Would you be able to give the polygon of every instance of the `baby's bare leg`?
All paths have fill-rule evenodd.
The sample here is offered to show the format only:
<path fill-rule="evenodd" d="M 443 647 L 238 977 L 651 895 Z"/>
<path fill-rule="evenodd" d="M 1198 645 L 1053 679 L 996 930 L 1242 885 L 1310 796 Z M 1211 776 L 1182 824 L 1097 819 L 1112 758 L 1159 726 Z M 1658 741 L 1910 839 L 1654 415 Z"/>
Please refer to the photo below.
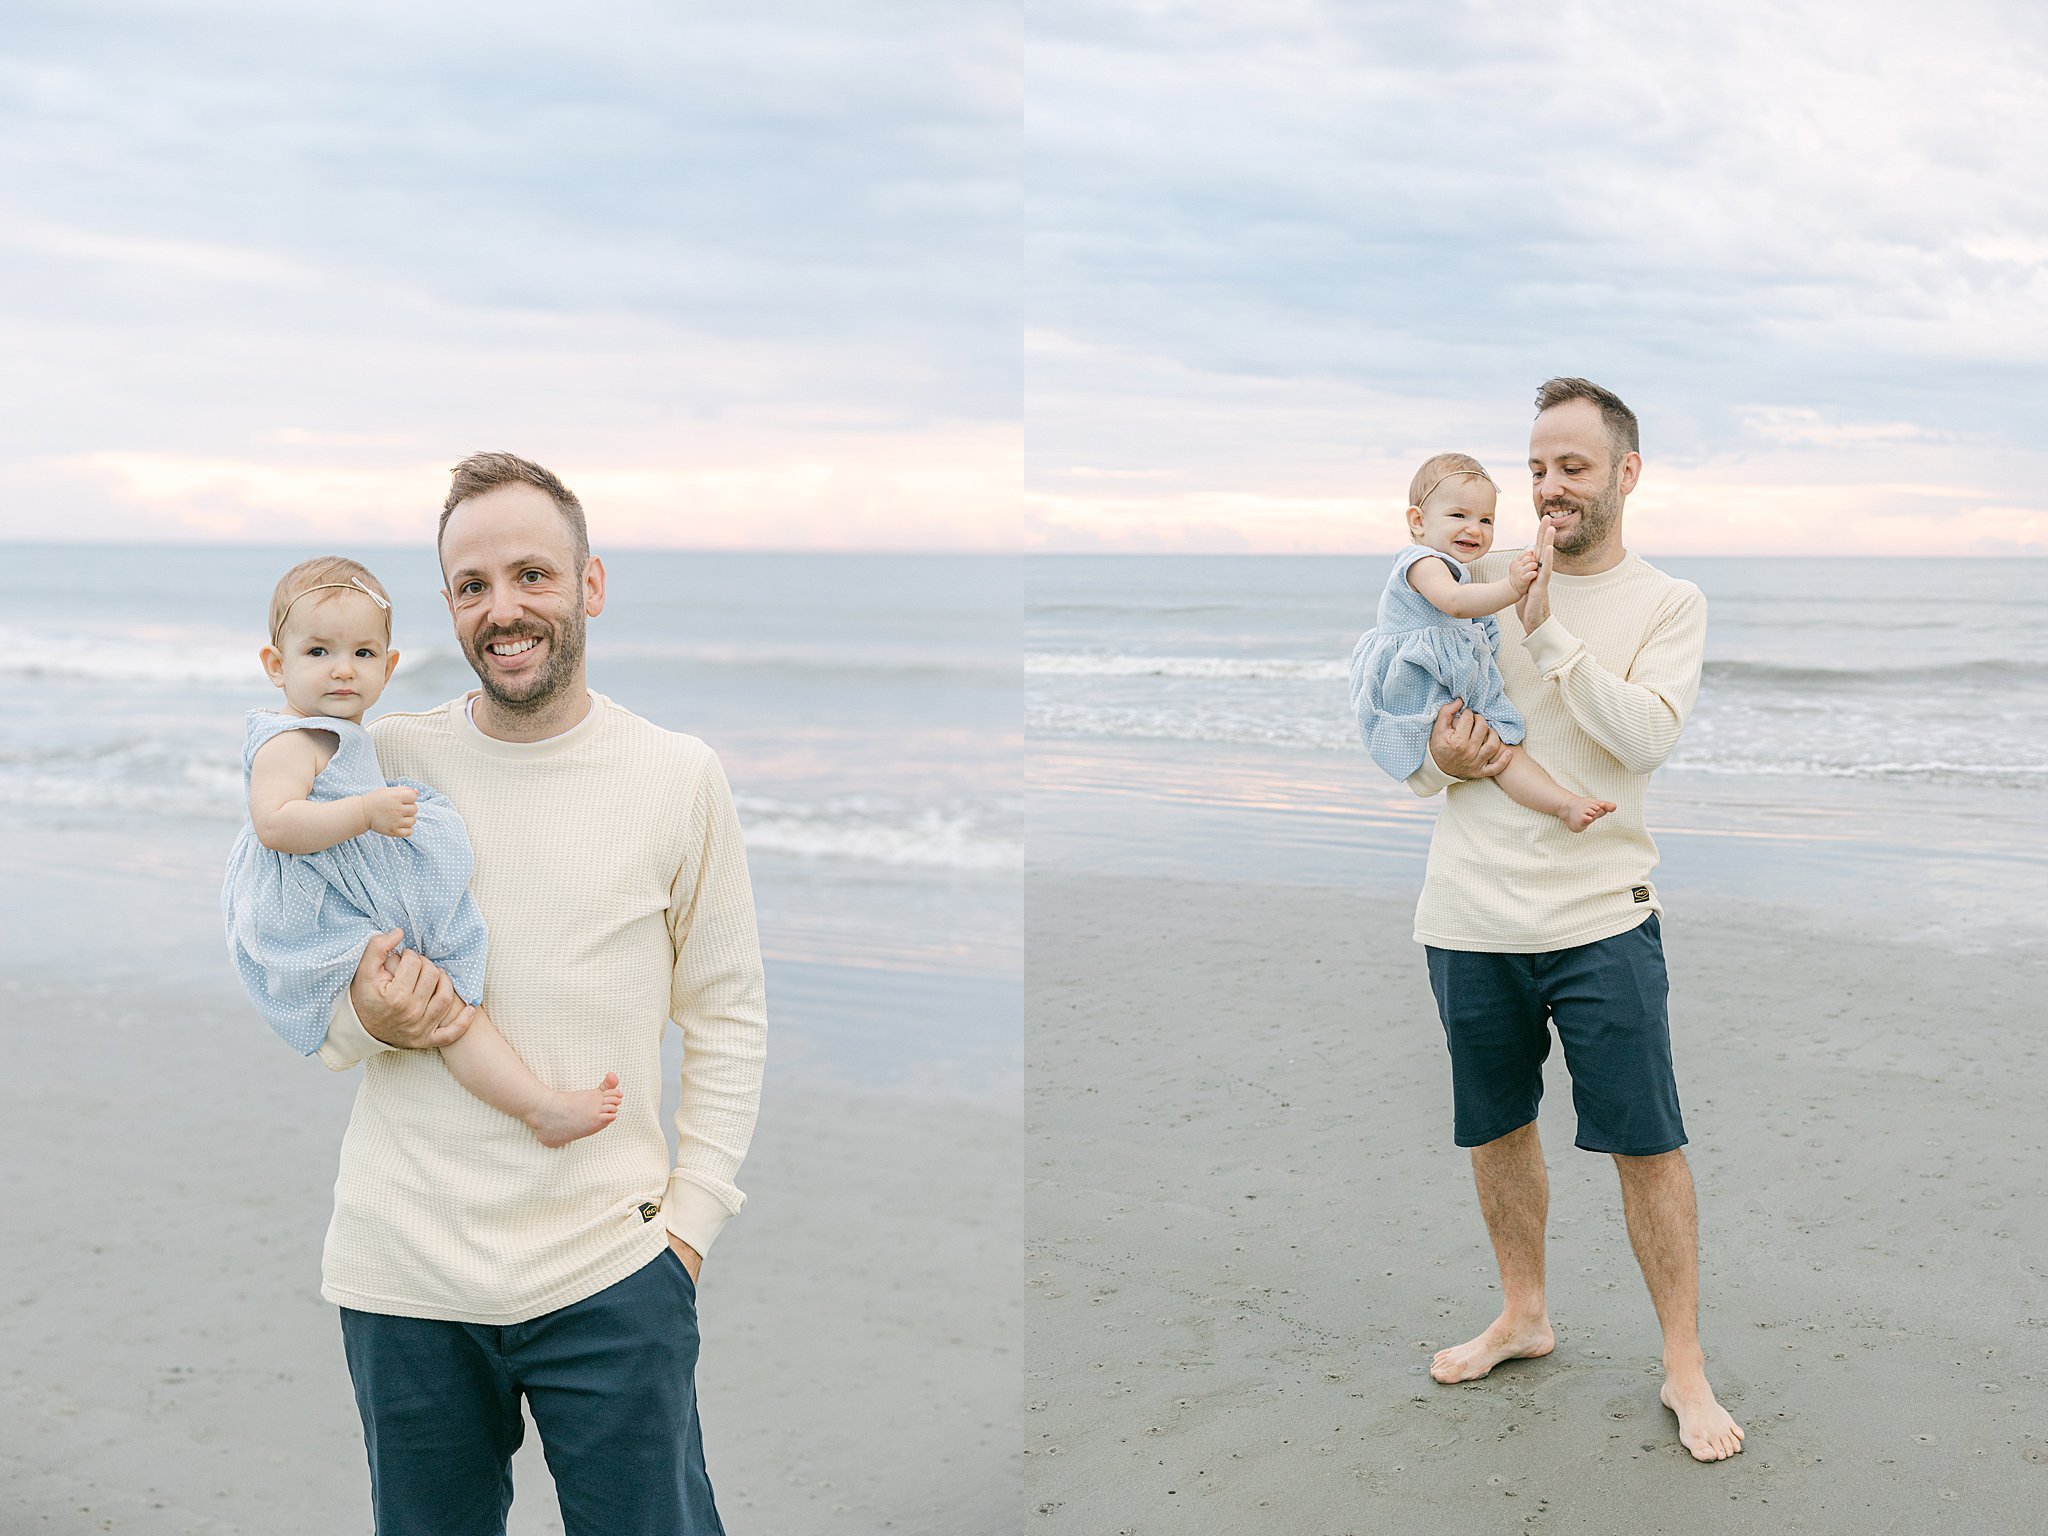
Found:
<path fill-rule="evenodd" d="M 1594 821 L 1616 809 L 1615 803 L 1572 794 L 1560 786 L 1522 747 L 1511 747 L 1508 765 L 1496 777 L 1496 781 L 1515 803 L 1542 813 L 1556 816 L 1572 831 L 1581 832 Z"/>
<path fill-rule="evenodd" d="M 616 1075 L 608 1072 L 599 1088 L 579 1091 L 556 1090 L 541 1082 L 530 1070 L 480 1008 L 460 1039 L 440 1049 L 451 1076 L 476 1098 L 527 1124 L 545 1146 L 556 1147 L 600 1131 L 616 1118 L 622 1098 Z"/>

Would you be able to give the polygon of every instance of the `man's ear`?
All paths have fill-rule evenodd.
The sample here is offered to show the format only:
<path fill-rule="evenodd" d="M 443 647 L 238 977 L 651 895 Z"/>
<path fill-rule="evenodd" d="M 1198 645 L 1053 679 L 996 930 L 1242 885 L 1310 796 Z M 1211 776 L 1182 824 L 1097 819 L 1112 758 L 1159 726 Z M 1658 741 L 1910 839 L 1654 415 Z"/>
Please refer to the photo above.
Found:
<path fill-rule="evenodd" d="M 282 665 L 283 659 L 281 652 L 274 645 L 266 645 L 259 649 L 259 659 L 267 676 L 274 686 L 282 688 L 284 684 Z"/>
<path fill-rule="evenodd" d="M 1634 489 L 1640 478 L 1642 463 L 1640 454 L 1632 451 L 1624 456 L 1619 477 L 1619 492 L 1624 497 Z"/>
<path fill-rule="evenodd" d="M 605 599 L 605 572 L 601 559 L 591 555 L 586 561 L 582 578 L 585 614 L 593 617 L 602 612 Z"/>

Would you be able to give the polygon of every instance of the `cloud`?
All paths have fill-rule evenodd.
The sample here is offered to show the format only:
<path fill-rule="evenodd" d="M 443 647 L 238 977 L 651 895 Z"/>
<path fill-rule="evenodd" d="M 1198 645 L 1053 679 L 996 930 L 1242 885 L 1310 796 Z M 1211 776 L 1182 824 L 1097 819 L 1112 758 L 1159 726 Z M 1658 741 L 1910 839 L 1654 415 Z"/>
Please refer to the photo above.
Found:
<path fill-rule="evenodd" d="M 2035 10 L 1964 0 L 1931 22 L 1923 8 L 1880 2 L 1848 29 L 1818 0 L 1656 10 L 1599 0 L 1558 10 L 1490 3 L 1233 5 L 1209 1 L 1035 7 L 1027 133 L 1032 325 L 1060 343 L 1028 353 L 1030 485 L 1037 498 L 1070 496 L 1069 466 L 1178 472 L 1188 492 L 1373 493 L 1357 476 L 1380 450 L 1415 456 L 1453 445 L 1518 462 L 1535 383 L 1554 373 L 1586 374 L 1619 389 L 1644 419 L 1647 450 L 1671 471 L 1854 451 L 1865 460 L 1844 479 L 1911 480 L 1958 441 L 2005 462 L 2002 501 L 2036 506 L 2047 465 L 2035 403 L 2048 390 L 2048 192 L 2031 168 L 2048 154 L 2042 79 L 2048 24 Z"/>
<path fill-rule="evenodd" d="M 1875 448 L 1903 443 L 1949 441 L 1955 434 L 1940 433 L 1910 422 L 1852 422 L 1831 420 L 1812 408 L 1751 406 L 1737 408 L 1736 414 L 1753 437 L 1775 444 L 1832 448 Z"/>
<path fill-rule="evenodd" d="M 301 482 L 393 488 L 438 465 L 409 495 L 437 501 L 446 463 L 484 444 L 625 475 L 721 476 L 723 518 L 744 484 L 775 500 L 746 514 L 793 537 L 899 537 L 882 508 L 897 495 L 923 535 L 979 548 L 1015 535 L 1004 502 L 930 514 L 932 476 L 959 478 L 973 453 L 995 453 L 970 480 L 1014 486 L 1017 361 L 1016 24 L 997 7 L 882 3 L 853 14 L 817 0 L 771 13 L 624 3 L 563 20 L 558 7 L 361 5 L 339 12 L 251 3 L 109 4 L 13 6 L 0 88 L 0 302 L 12 341 L 0 385 L 0 465 L 68 500 L 0 511 L 0 536 L 146 525 L 167 464 L 242 466 L 161 503 L 164 531 L 185 536 L 240 526 L 235 506 L 273 501 Z M 145 476 L 79 470 L 91 463 L 158 466 Z M 693 530 L 723 543 L 727 525 Z"/>
<path fill-rule="evenodd" d="M 1741 466 L 1741 471 L 1677 469 L 1647 481 L 1629 500 L 1626 513 L 1629 547 L 1654 558 L 1732 553 L 1822 556 L 1967 556 L 1991 559 L 2048 554 L 2048 507 L 2002 503 L 1980 489 L 1959 486 L 1873 483 L 1767 462 Z M 1128 550 L 1197 553 L 1391 553 L 1406 542 L 1394 505 L 1399 495 L 1357 498 L 1187 492 L 1146 496 L 1027 495 L 1027 546 L 1049 552 Z M 1523 547 L 1535 534 L 1534 510 L 1511 492 L 1501 503 L 1500 548 Z M 1388 484 L 1396 468 L 1388 464 L 1375 479 Z"/>
<path fill-rule="evenodd" d="M 551 462 L 587 506 L 594 547 L 642 547 L 997 550 L 1014 546 L 1019 515 L 1016 430 L 998 423 L 971 437 L 955 433 L 921 442 L 861 435 L 847 440 L 836 453 L 805 459 L 781 455 L 779 437 L 738 434 L 678 462 L 556 457 Z M 448 461 L 391 452 L 381 440 L 349 456 L 346 445 L 317 440 L 297 453 L 275 450 L 264 458 L 222 458 L 173 453 L 104 452 L 40 457 L 0 467 L 0 502 L 13 506 L 67 505 L 87 512 L 63 526 L 64 537 L 122 541 L 194 538 L 357 545 L 420 544 L 432 539 L 447 481 Z"/>

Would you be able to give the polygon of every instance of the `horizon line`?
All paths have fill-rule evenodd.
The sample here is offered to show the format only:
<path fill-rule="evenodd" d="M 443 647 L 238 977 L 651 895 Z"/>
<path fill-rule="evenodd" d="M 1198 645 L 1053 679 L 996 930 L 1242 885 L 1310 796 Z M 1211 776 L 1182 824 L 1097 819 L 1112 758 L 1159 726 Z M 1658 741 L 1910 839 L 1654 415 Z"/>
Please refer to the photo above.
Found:
<path fill-rule="evenodd" d="M 992 548 L 791 545 L 733 546 L 686 544 L 615 544 L 590 551 L 601 560 L 608 552 L 725 555 L 796 555 L 1006 558 L 1159 558 L 1220 559 L 1385 558 L 1408 546 L 1379 550 L 1340 549 L 1222 550 Z M 1917 561 L 2048 560 L 2048 551 L 1990 555 L 1947 550 L 1922 553 L 1831 553 L 1770 551 L 1740 552 L 1660 551 L 1646 557 L 1638 548 L 1626 552 L 1653 559 L 1858 560 Z M 303 547 L 298 543 L 270 543 L 262 540 L 188 539 L 40 539 L 0 535 L 0 547 L 99 549 L 190 549 L 215 548 L 288 550 Z M 430 546 L 426 543 L 366 540 L 350 545 L 354 548 L 417 552 Z"/>

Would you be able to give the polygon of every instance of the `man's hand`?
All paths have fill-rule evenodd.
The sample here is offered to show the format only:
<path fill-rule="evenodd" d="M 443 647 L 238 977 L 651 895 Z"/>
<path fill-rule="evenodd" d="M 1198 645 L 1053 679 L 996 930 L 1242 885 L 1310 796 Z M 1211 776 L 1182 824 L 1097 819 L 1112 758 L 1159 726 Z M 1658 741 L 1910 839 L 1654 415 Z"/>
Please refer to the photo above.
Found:
<path fill-rule="evenodd" d="M 669 1246 L 675 1252 L 694 1282 L 698 1279 L 703 1257 L 690 1246 L 672 1233 L 668 1237 Z"/>
<path fill-rule="evenodd" d="M 1537 567 L 1529 588 L 1517 599 L 1516 610 L 1525 634 L 1532 632 L 1546 622 L 1550 613 L 1548 595 L 1549 582 L 1554 560 L 1555 527 L 1546 517 L 1542 522 L 1534 552 L 1537 557 Z"/>
<path fill-rule="evenodd" d="M 1441 707 L 1429 740 L 1429 755 L 1444 772 L 1460 779 L 1488 778 L 1500 773 L 1511 759 L 1511 749 L 1502 744 L 1490 725 L 1480 716 L 1464 709 L 1462 700 L 1454 700 Z"/>
<path fill-rule="evenodd" d="M 369 830 L 392 838 L 410 838 L 416 824 L 418 792 L 409 786 L 390 785 L 363 794 Z"/>
<path fill-rule="evenodd" d="M 388 1045 L 406 1049 L 434 1049 L 459 1039 L 471 1022 L 476 1010 L 462 1000 L 446 974 L 410 949 L 392 960 L 393 952 L 403 940 L 402 928 L 371 937 L 350 984 L 350 999 L 360 1023 L 372 1036 Z"/>

